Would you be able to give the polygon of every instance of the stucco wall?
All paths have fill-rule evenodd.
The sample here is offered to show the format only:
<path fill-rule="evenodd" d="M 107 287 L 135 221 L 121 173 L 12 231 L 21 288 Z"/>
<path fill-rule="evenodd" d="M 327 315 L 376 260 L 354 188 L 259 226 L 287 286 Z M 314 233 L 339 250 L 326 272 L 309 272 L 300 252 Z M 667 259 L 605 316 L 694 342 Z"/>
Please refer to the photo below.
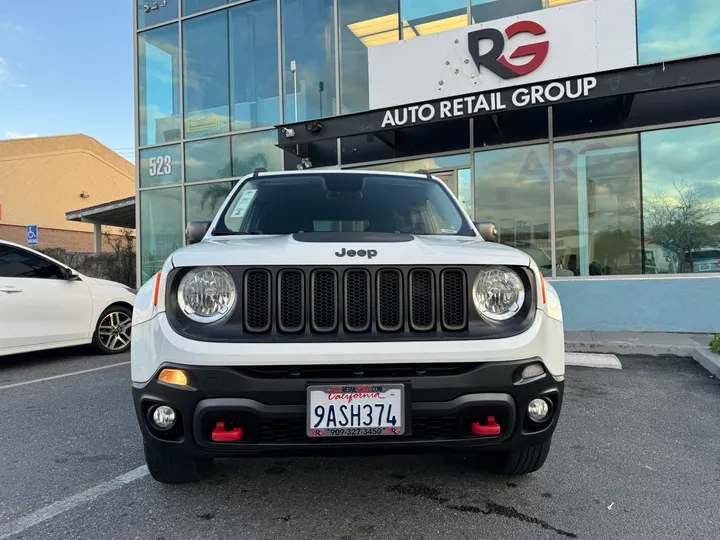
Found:
<path fill-rule="evenodd" d="M 682 332 L 720 332 L 720 276 L 706 277 L 677 277 L 642 279 L 553 280 L 552 284 L 560 296 L 566 330 L 630 331 Z"/>

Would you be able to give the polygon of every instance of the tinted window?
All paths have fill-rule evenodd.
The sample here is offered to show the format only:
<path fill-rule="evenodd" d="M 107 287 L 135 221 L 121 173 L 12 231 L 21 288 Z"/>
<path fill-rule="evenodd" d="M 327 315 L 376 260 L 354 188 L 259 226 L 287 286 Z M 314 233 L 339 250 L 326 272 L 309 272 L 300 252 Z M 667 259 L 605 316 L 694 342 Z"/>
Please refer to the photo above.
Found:
<path fill-rule="evenodd" d="M 138 111 L 140 146 L 158 144 L 180 140 L 180 72 L 179 33 L 177 24 L 173 24 L 138 34 Z"/>
<path fill-rule="evenodd" d="M 290 234 L 298 232 L 318 232 L 331 230 L 341 232 L 405 233 L 420 235 L 450 235 L 473 236 L 472 231 L 453 200 L 438 182 L 418 178 L 394 176 L 367 176 L 355 174 L 333 174 L 325 176 L 315 175 L 288 177 L 280 176 L 246 182 L 226 207 L 216 229 L 216 233 L 265 234 Z"/>
<path fill-rule="evenodd" d="M 340 43 L 340 80 L 342 113 L 362 111 L 369 108 L 368 48 L 400 40 L 398 9 L 398 0 L 367 0 L 361 3 L 354 0 L 338 0 Z"/>
<path fill-rule="evenodd" d="M 228 42 L 228 22 L 227 9 L 188 20 L 183 23 L 183 51 L 185 124 L 184 129 L 186 139 L 228 132 L 230 127 Z"/>
<path fill-rule="evenodd" d="M 550 194 L 549 149 L 547 144 L 477 152 L 474 157 L 475 165 L 474 219 L 478 221 L 493 221 L 498 227 L 498 239 L 499 243 L 521 249 L 527 252 L 541 268 L 548 265 L 544 252 L 550 252 Z"/>
<path fill-rule="evenodd" d="M 674 0 L 637 0 L 637 34 L 639 63 L 647 63 L 701 55 L 720 51 L 720 19 L 718 19 L 718 3 L 712 0 L 685 0 L 681 2 Z"/>
<path fill-rule="evenodd" d="M 285 121 L 289 122 L 337 115 L 335 81 L 335 43 L 334 4 L 333 0 L 282 0 L 282 22 L 285 104 Z"/>
<path fill-rule="evenodd" d="M 556 262 L 575 276 L 616 275 L 642 274 L 644 261 L 648 260 L 642 249 L 641 206 L 638 137 L 635 133 L 613 137 L 559 142 L 554 145 L 555 188 Z"/>
<path fill-rule="evenodd" d="M 720 272 L 720 184 L 717 179 L 720 168 L 720 156 L 717 150 L 720 143 L 720 123 L 641 133 L 641 138 L 643 197 L 644 246 L 646 251 L 653 251 L 656 265 L 645 265 L 645 273 L 675 274 L 679 273 Z"/>
<path fill-rule="evenodd" d="M 271 126 L 280 123 L 280 115 L 277 16 L 277 5 L 275 0 L 255 0 L 252 2 L 238 6 L 229 10 L 230 64 L 230 82 L 232 125 L 233 132 L 261 127 Z"/>
<path fill-rule="evenodd" d="M 149 279 L 161 269 L 167 257 L 174 251 L 183 246 L 182 192 L 180 187 L 158 189 L 140 192 L 140 216 L 141 254 L 141 279 L 143 283 Z"/>
<path fill-rule="evenodd" d="M 42 257 L 33 254 L 27 251 L 7 246 L 0 246 L 0 277 L 23 278 L 35 278 L 62 279 L 62 275 L 59 267 L 48 260 Z"/>

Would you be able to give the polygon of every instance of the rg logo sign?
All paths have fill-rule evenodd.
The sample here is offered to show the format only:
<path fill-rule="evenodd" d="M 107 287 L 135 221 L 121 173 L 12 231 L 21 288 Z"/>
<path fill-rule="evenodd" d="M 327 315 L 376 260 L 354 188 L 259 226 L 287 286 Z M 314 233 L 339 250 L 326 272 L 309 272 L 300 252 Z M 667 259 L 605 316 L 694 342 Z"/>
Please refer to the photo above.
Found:
<path fill-rule="evenodd" d="M 468 40 L 469 51 L 478 68 L 485 67 L 503 79 L 511 79 L 528 74 L 539 68 L 546 58 L 549 50 L 549 41 L 542 41 L 517 47 L 510 55 L 509 59 L 505 57 L 504 51 L 506 43 L 506 38 L 500 30 L 493 28 L 487 28 L 468 33 Z M 546 34 L 545 28 L 538 23 L 531 21 L 519 21 L 507 27 L 505 34 L 508 40 L 520 33 L 528 33 L 537 36 Z M 491 40 L 492 48 L 485 54 L 480 55 L 480 44 L 482 40 Z M 516 64 L 509 61 L 509 60 L 527 56 L 532 56 L 525 64 Z"/>

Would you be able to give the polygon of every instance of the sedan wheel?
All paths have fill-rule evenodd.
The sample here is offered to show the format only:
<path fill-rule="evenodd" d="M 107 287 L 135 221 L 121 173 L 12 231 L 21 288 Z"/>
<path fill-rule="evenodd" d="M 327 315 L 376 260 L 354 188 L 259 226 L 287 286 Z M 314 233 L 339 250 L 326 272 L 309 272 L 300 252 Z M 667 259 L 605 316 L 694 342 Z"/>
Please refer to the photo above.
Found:
<path fill-rule="evenodd" d="M 124 352 L 130 347 L 131 339 L 131 333 L 132 315 L 130 309 L 124 306 L 116 306 L 108 309 L 101 315 L 94 339 L 96 347 L 104 354 L 115 354 Z"/>

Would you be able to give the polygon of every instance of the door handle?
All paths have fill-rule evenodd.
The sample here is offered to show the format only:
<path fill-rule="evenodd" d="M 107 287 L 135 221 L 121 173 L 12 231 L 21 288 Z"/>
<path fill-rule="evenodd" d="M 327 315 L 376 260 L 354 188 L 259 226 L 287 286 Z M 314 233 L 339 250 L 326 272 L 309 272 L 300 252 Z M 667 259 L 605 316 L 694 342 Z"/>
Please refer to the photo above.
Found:
<path fill-rule="evenodd" d="M 4 292 L 9 294 L 22 292 L 22 289 L 19 288 L 14 286 L 0 286 L 0 292 Z"/>

